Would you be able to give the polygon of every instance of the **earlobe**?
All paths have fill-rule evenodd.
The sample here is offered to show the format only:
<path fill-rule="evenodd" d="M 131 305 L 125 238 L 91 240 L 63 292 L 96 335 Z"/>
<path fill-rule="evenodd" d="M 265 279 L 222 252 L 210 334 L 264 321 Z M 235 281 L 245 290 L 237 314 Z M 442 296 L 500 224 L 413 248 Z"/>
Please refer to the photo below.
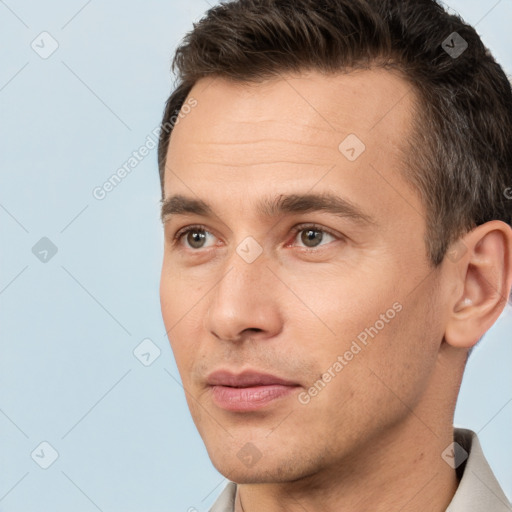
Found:
<path fill-rule="evenodd" d="M 446 260 L 443 265 L 455 265 L 453 269 L 448 269 L 450 275 L 461 280 L 461 286 L 457 286 L 458 294 L 453 294 L 451 305 L 444 338 L 447 343 L 458 348 L 470 348 L 475 345 L 497 320 L 506 305 L 512 285 L 512 228 L 502 221 L 492 221 L 479 226 L 464 236 L 462 240 L 468 250 L 460 260 L 456 262 Z"/>

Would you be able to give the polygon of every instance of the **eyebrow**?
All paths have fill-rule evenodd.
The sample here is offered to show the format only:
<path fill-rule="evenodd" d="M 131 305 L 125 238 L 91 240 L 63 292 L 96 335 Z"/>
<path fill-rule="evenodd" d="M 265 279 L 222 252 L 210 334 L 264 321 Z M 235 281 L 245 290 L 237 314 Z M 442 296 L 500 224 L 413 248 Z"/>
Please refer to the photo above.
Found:
<path fill-rule="evenodd" d="M 257 205 L 257 212 L 261 215 L 268 218 L 275 218 L 288 214 L 318 212 L 330 213 L 343 218 L 348 218 L 360 224 L 367 225 L 376 224 L 376 220 L 372 216 L 365 212 L 348 200 L 327 191 L 321 194 L 299 194 L 281 195 L 274 197 L 264 197 Z M 207 217 L 215 216 L 212 207 L 206 202 L 200 199 L 192 198 L 177 194 L 161 201 L 161 219 L 163 224 L 173 217 L 183 215 L 195 215 Z"/>

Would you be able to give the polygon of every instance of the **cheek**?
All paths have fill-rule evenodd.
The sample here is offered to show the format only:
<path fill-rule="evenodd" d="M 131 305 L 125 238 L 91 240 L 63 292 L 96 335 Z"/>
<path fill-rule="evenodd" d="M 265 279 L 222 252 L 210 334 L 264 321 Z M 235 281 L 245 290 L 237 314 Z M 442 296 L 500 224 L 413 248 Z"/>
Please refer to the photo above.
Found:
<path fill-rule="evenodd" d="M 383 419 L 387 416 L 396 416 L 407 411 L 403 404 L 414 405 L 425 389 L 435 361 L 437 347 L 432 341 L 436 323 L 432 313 L 427 312 L 419 296 L 417 302 L 406 292 L 397 288 L 398 278 L 382 277 L 373 280 L 368 274 L 346 277 L 341 273 L 334 279 L 301 279 L 300 286 L 294 289 L 298 296 L 307 297 L 308 310 L 297 311 L 289 324 L 302 327 L 296 331 L 297 343 L 314 363 L 316 374 L 308 376 L 312 386 L 326 374 L 329 381 L 317 394 L 313 388 L 310 402 L 311 410 L 341 407 L 351 414 L 334 414 L 338 421 L 345 422 L 351 418 L 365 420 L 360 414 L 374 415 Z M 305 323 L 303 313 L 313 320 Z"/>
<path fill-rule="evenodd" d="M 171 335 L 180 325 L 184 321 L 195 314 L 200 305 L 201 299 L 208 290 L 203 280 L 201 287 L 195 285 L 199 280 L 194 279 L 187 270 L 181 270 L 169 256 L 165 255 L 162 267 L 160 282 L 160 299 L 162 316 L 168 332 Z"/>
<path fill-rule="evenodd" d="M 177 322 L 176 311 L 176 290 L 172 283 L 172 279 L 166 274 L 164 265 L 161 276 L 159 294 L 160 292 L 160 302 L 162 317 L 169 340 L 172 346 L 172 336 L 173 328 Z"/>
<path fill-rule="evenodd" d="M 301 414 L 296 417 L 298 430 L 305 429 L 310 432 L 321 432 L 330 439 L 330 446 L 357 446 L 361 440 L 374 436 L 407 417 L 418 402 L 427 388 L 432 366 L 435 361 L 431 351 L 424 354 L 420 346 L 414 344 L 413 326 L 418 324 L 413 316 L 406 318 L 410 312 L 403 310 L 373 338 L 369 336 L 365 346 L 355 336 L 349 344 L 341 340 L 339 347 L 331 345 L 330 350 L 318 354 L 318 374 L 315 382 L 330 369 L 335 376 L 323 387 L 315 384 L 313 379 L 307 393 L 312 393 L 309 397 L 301 396 L 309 402 L 297 409 Z M 358 318 L 364 327 L 364 317 Z"/>
<path fill-rule="evenodd" d="M 282 303 L 291 316 L 289 324 L 294 331 L 299 325 L 301 330 L 297 332 L 299 346 L 303 344 L 313 359 L 324 366 L 352 348 L 352 341 L 357 340 L 363 349 L 365 340 L 371 341 L 373 336 L 379 338 L 400 315 L 393 306 L 399 294 L 396 290 L 396 279 L 392 279 L 392 272 L 368 266 L 356 268 L 345 262 L 323 268 L 312 268 L 310 272 L 300 271 L 295 274 L 301 277 L 283 276 L 283 281 L 292 283 L 293 297 L 290 293 L 289 300 Z M 386 324 L 379 316 L 387 313 Z"/>
<path fill-rule="evenodd" d="M 165 328 L 182 380 L 188 380 L 188 369 L 192 366 L 195 349 L 194 345 L 199 338 L 193 331 L 201 324 L 197 316 L 198 300 L 190 292 L 186 284 L 186 280 L 178 279 L 176 275 L 169 271 L 164 259 L 160 283 L 160 300 L 162 316 Z"/>
<path fill-rule="evenodd" d="M 438 345 L 435 343 L 436 321 L 420 304 L 412 302 L 410 298 L 400 301 L 403 309 L 379 333 L 365 350 L 364 363 L 369 372 L 367 383 L 357 377 L 358 385 L 362 387 L 362 399 L 380 412 L 381 416 L 405 414 L 417 405 L 428 388 L 429 380 L 435 365 Z"/>

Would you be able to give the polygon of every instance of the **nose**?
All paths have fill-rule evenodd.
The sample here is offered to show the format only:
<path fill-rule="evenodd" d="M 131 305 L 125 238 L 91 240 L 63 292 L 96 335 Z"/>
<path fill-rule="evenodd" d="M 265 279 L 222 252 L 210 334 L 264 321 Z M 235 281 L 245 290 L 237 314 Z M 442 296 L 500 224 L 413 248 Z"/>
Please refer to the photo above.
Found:
<path fill-rule="evenodd" d="M 256 339 L 262 339 L 271 338 L 279 333 L 282 328 L 282 306 L 279 295 L 282 284 L 270 268 L 269 262 L 263 252 L 256 260 L 249 263 L 234 250 L 232 255 L 226 263 L 223 275 L 218 283 L 208 296 L 209 306 L 205 321 L 205 327 L 212 335 L 221 340 L 233 342 L 240 342 L 247 338 Z"/>

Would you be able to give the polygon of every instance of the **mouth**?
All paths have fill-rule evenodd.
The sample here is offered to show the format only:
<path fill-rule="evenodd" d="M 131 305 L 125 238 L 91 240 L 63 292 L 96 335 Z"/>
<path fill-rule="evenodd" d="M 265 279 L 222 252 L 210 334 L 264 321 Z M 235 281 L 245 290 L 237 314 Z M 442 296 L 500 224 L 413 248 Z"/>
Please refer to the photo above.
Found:
<path fill-rule="evenodd" d="M 258 410 L 290 395 L 300 386 L 299 384 L 270 374 L 248 371 L 236 375 L 227 371 L 221 370 L 209 375 L 207 382 L 211 390 L 212 401 L 219 407 L 229 411 L 241 412 Z"/>

